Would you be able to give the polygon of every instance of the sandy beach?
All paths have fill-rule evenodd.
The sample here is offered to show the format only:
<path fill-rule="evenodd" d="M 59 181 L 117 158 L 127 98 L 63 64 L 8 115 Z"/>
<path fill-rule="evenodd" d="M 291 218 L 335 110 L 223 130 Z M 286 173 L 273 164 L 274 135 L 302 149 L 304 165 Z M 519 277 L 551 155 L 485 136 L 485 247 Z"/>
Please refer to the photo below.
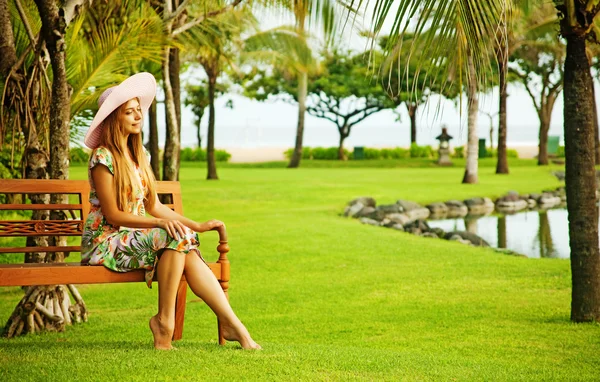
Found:
<path fill-rule="evenodd" d="M 254 148 L 244 147 L 227 147 L 223 148 L 232 155 L 230 162 L 233 163 L 250 163 L 274 161 L 285 161 L 286 159 L 283 153 L 290 147 L 258 147 Z M 518 150 L 519 158 L 528 159 L 534 158 L 538 152 L 538 148 L 536 145 L 526 144 L 514 144 L 512 145 L 508 145 L 508 148 Z"/>

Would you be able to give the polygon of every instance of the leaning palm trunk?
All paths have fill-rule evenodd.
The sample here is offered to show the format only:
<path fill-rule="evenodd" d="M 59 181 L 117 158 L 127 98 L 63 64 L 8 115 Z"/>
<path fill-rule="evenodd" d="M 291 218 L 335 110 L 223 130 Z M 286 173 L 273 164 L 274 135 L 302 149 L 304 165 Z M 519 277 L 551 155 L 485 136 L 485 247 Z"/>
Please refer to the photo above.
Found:
<path fill-rule="evenodd" d="M 479 152 L 478 147 L 477 121 L 478 105 L 477 84 L 477 80 L 475 76 L 475 70 L 472 57 L 468 56 L 467 90 L 468 104 L 468 132 L 467 155 L 465 172 L 462 183 L 478 183 L 478 156 Z"/>
<path fill-rule="evenodd" d="M 50 116 L 48 133 L 50 150 L 49 158 L 43 148 L 34 121 L 25 117 L 25 123 L 28 140 L 25 156 L 26 164 L 26 176 L 31 179 L 47 179 L 47 168 L 50 163 L 50 176 L 54 179 L 68 179 L 70 100 L 69 88 L 66 77 L 64 42 L 66 26 L 64 10 L 60 10 L 54 0 L 36 0 L 36 4 L 42 20 L 41 43 L 37 45 L 36 60 L 39 56 L 40 51 L 47 48 L 52 68 L 53 78 L 50 103 L 40 102 L 45 108 L 37 111 Z M 65 285 L 49 286 L 34 286 L 27 288 L 26 293 L 11 315 L 4 329 L 4 336 L 11 337 L 47 330 L 64 330 L 65 325 L 87 320 L 87 311 L 82 298 L 74 286 L 68 286 L 76 301 L 76 305 L 72 305 Z M 25 257 L 26 262 L 46 263 L 53 262 L 64 262 L 65 254 L 59 252 L 51 255 L 47 253 L 28 253 Z M 62 246 L 67 243 L 64 237 L 28 239 L 27 246 Z M 53 203 L 64 204 L 68 203 L 67 196 L 54 194 L 50 199 L 47 195 L 31 195 L 31 203 L 46 203 L 51 199 Z M 66 217 L 63 211 L 53 211 L 49 214 L 44 211 L 33 211 L 32 219 L 41 220 L 50 219 L 63 221 Z M 37 69 L 45 74 L 38 77 L 32 77 L 30 83 L 38 89 L 43 88 L 46 68 L 36 62 Z M 26 109 L 39 100 L 24 99 L 22 107 Z"/>
<path fill-rule="evenodd" d="M 295 168 L 299 167 L 302 156 L 303 146 L 303 135 L 305 120 L 308 74 L 305 72 L 300 72 L 298 80 L 298 117 L 296 134 L 295 147 L 288 168 Z"/>
<path fill-rule="evenodd" d="M 567 203 L 569 222 L 569 233 L 571 253 L 572 289 L 571 320 L 578 322 L 591 321 L 600 321 L 600 259 L 598 237 L 598 213 L 596 202 L 595 139 L 592 82 L 589 63 L 586 54 L 586 37 L 573 33 L 565 36 L 567 43 L 564 77 L 564 113 Z"/>

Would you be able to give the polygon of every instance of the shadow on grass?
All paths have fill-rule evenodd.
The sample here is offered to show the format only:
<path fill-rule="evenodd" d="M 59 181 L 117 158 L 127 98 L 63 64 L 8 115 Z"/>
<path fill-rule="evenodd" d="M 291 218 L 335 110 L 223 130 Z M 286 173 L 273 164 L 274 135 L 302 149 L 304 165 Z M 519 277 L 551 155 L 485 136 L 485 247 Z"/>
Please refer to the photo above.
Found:
<path fill-rule="evenodd" d="M 68 351 L 79 351 L 83 350 L 88 351 L 125 350 L 123 351 L 148 350 L 155 351 L 152 345 L 151 338 L 147 341 L 109 340 L 105 339 L 90 341 L 84 341 L 77 339 L 55 337 L 51 337 L 53 333 L 44 334 L 26 338 L 25 341 L 9 339 L 0 339 L 0 346 L 5 350 L 14 351 L 19 353 L 33 351 L 32 345 L 42 345 L 45 351 L 57 351 L 61 352 Z M 213 342 L 188 342 L 182 340 L 173 342 L 173 346 L 180 350 L 188 350 L 212 352 L 221 351 L 242 350 L 241 346 L 233 343 L 223 346 Z"/>

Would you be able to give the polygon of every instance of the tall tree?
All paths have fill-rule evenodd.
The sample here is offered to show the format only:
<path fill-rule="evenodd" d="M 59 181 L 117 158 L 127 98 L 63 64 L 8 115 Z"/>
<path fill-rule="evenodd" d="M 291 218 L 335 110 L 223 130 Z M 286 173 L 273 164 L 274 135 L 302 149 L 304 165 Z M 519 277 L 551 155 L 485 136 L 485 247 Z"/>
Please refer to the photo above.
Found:
<path fill-rule="evenodd" d="M 17 49 L 16 41 L 10 35 L 5 37 L 3 43 L 9 44 L 2 49 L 9 54 L 10 61 L 4 68 L 2 82 L 8 84 L 8 103 L 0 106 L 7 109 L 5 114 L 7 119 L 1 121 L 0 133 L 5 134 L 4 125 L 6 121 L 16 125 L 29 133 L 25 159 L 28 163 L 26 174 L 29 178 L 48 177 L 47 166 L 50 165 L 50 177 L 57 179 L 68 179 L 69 126 L 70 116 L 70 92 L 65 65 L 65 50 L 66 28 L 76 15 L 76 7 L 81 7 L 84 1 L 60 3 L 50 0 L 35 0 L 36 19 L 41 21 L 41 29 L 37 31 L 33 29 L 31 20 L 21 2 L 15 2 L 18 15 L 14 19 L 19 21 L 29 40 L 27 49 Z M 64 253 L 55 253 L 51 255 L 44 253 L 33 253 L 25 255 L 28 262 L 64 262 Z M 34 287 L 27 291 L 34 291 L 42 298 L 58 299 L 58 294 L 64 297 L 64 287 L 58 286 L 54 288 Z M 22 304 L 26 301 L 21 301 L 7 322 L 4 334 L 10 336 L 16 334 L 10 330 L 14 323 L 20 321 L 23 310 Z M 32 218 L 62 220 L 66 217 L 62 211 L 53 211 L 49 214 L 45 211 L 33 211 Z M 34 241 L 29 239 L 28 245 L 65 245 L 66 239 L 57 237 L 49 237 Z M 41 107 L 40 112 L 46 112 L 49 116 L 48 121 L 21 114 L 32 114 L 32 108 Z M 46 66 L 42 61 L 42 56 L 49 57 L 53 79 L 51 84 L 44 80 L 48 74 Z M 6 31 L 13 28 L 10 18 L 0 17 L 0 30 Z M 28 77 L 23 67 L 28 64 L 36 67 L 41 75 Z M 31 197 L 33 203 L 44 203 L 49 199 L 44 195 L 36 195 Z M 40 135 L 48 137 L 50 149 L 49 154 L 39 140 Z M 52 194 L 51 199 L 56 203 L 66 203 L 65 196 Z M 71 323 L 69 314 L 57 329 L 64 329 L 64 323 Z M 18 61 L 12 61 L 11 51 L 20 54 Z M 42 126 L 35 126 L 36 122 L 47 122 L 45 135 Z M 36 88 L 32 94 L 25 86 L 34 85 Z M 32 10 L 32 4 L 28 4 L 28 11 Z M 24 59 L 30 57 L 29 63 Z M 46 87 L 50 87 L 49 94 Z M 11 139 L 15 139 L 14 132 Z"/>
<path fill-rule="evenodd" d="M 69 123 L 73 115 L 91 114 L 85 110 L 96 106 L 97 95 L 93 90 L 100 91 L 113 84 L 116 77 L 125 76 L 123 70 L 130 71 L 137 60 L 153 55 L 152 39 L 148 38 L 143 48 L 132 49 L 124 42 L 133 40 L 127 31 L 140 32 L 152 24 L 149 20 L 132 20 L 130 25 L 115 26 L 114 16 L 101 18 L 92 7 L 85 12 L 85 17 L 75 17 L 85 1 L 69 1 L 62 3 L 52 0 L 39 0 L 35 3 L 16 1 L 11 11 L 16 51 L 19 58 L 12 67 L 4 89 L 8 102 L 2 104 L 4 118 L 0 125 L 0 132 L 5 137 L 7 124 L 14 126 L 12 137 L 28 137 L 24 155 L 26 177 L 35 179 L 51 177 L 61 179 L 68 178 Z M 65 254 L 30 253 L 25 256 L 26 262 L 63 262 Z M 38 293 L 39 298 L 59 299 L 65 289 L 64 285 L 51 288 L 35 287 L 29 291 Z M 65 216 L 58 210 L 51 215 L 43 211 L 34 211 L 33 219 L 61 219 Z M 114 57 L 122 47 L 135 58 L 126 63 Z M 56 244 L 56 238 L 41 238 L 41 241 L 29 244 L 42 246 Z M 44 203 L 48 198 L 43 195 L 30 195 L 31 203 Z M 17 306 L 7 325 L 8 328 L 18 317 L 21 307 Z M 122 9 L 119 18 L 131 11 L 132 7 Z M 150 37 L 143 33 L 139 33 L 136 38 Z M 136 7 L 136 15 L 142 15 L 143 11 Z M 50 58 L 50 68 L 45 61 L 42 57 Z M 104 7 L 109 14 L 114 8 Z M 73 308 L 85 309 L 84 305 Z M 45 148 L 49 142 L 49 153 Z M 101 22 L 110 19 L 114 22 Z M 67 316 L 64 322 L 69 323 Z"/>
<path fill-rule="evenodd" d="M 203 24 L 191 29 L 184 38 L 187 46 L 196 48 L 190 48 L 190 52 L 194 58 L 203 68 L 207 76 L 207 102 L 209 109 L 209 115 L 207 141 L 207 180 L 218 180 L 215 153 L 215 135 L 216 113 L 215 102 L 217 95 L 225 89 L 224 85 L 220 85 L 216 82 L 222 74 L 226 66 L 241 49 L 241 35 L 251 27 L 255 26 L 256 22 L 248 8 L 238 8 L 217 17 L 207 20 Z"/>
<path fill-rule="evenodd" d="M 569 218 L 569 231 L 571 254 L 572 290 L 571 319 L 576 322 L 591 321 L 600 321 L 600 256 L 598 242 L 598 211 L 596 206 L 595 137 L 593 81 L 586 51 L 589 39 L 597 43 L 600 37 L 597 33 L 600 4 L 597 0 L 566 0 L 558 2 L 556 6 L 561 15 L 560 32 L 567 42 L 564 72 L 564 120 L 565 142 L 567 206 Z"/>
<path fill-rule="evenodd" d="M 467 50 L 467 84 L 466 88 L 467 98 L 467 119 L 468 129 L 467 150 L 465 170 L 462 182 L 471 184 L 478 183 L 478 163 L 479 151 L 477 125 L 478 112 L 479 108 L 478 91 L 478 85 L 475 73 L 475 68 L 474 59 L 468 48 Z"/>
<path fill-rule="evenodd" d="M 195 121 L 197 129 L 196 133 L 197 145 L 198 149 L 202 147 L 201 124 L 207 107 L 209 107 L 210 103 L 208 94 L 209 92 L 208 82 L 203 80 L 200 85 L 186 85 L 186 93 L 187 95 L 184 101 L 185 105 L 190 107 L 195 116 Z M 229 87 L 225 84 L 217 82 L 215 92 L 215 98 L 228 92 Z"/>
<path fill-rule="evenodd" d="M 361 54 L 350 57 L 350 52 L 344 52 L 335 51 L 327 56 L 321 64 L 323 70 L 322 75 L 311 81 L 308 87 L 309 99 L 307 110 L 313 116 L 331 121 L 335 124 L 340 135 L 338 150 L 338 160 L 346 160 L 343 146 L 345 139 L 349 137 L 352 127 L 359 123 L 371 115 L 387 108 L 393 108 L 395 105 L 378 83 L 375 72 L 369 64 L 369 54 Z"/>
<path fill-rule="evenodd" d="M 330 38 L 334 29 L 335 13 L 333 1 L 327 0 L 318 1 L 310 0 L 293 0 L 287 3 L 293 13 L 295 20 L 295 31 L 298 37 L 308 46 L 307 19 L 313 24 L 320 23 L 323 27 L 324 35 L 327 41 Z M 297 72 L 298 78 L 297 98 L 298 102 L 298 115 L 294 150 L 288 165 L 289 168 L 295 168 L 299 167 L 302 156 L 302 151 L 306 109 L 306 100 L 308 92 L 308 78 L 310 65 L 293 65 Z M 312 60 L 307 60 L 307 64 Z"/>
<path fill-rule="evenodd" d="M 507 6 L 503 9 L 497 34 L 495 50 L 499 73 L 499 116 L 497 162 L 496 174 L 509 174 L 506 143 L 507 139 L 507 92 L 509 61 L 516 50 L 525 45 L 535 46 L 537 43 L 536 38 L 538 34 L 555 33 L 554 26 L 557 21 L 556 13 L 552 5 L 542 0 L 507 0 Z"/>
<path fill-rule="evenodd" d="M 163 86 L 165 97 L 165 112 L 167 127 L 165 146 L 163 158 L 163 180 L 177 180 L 179 175 L 180 149 L 180 126 L 181 116 L 179 71 L 180 67 L 179 48 L 174 43 L 164 46 L 162 61 Z M 157 2 L 153 4 L 157 12 L 162 14 L 164 35 L 170 40 L 175 41 L 184 33 L 200 25 L 206 20 L 232 10 L 243 1 L 235 0 L 229 3 L 220 0 L 201 4 L 194 4 L 189 0 L 165 0 L 161 3 Z"/>
<path fill-rule="evenodd" d="M 451 77 L 458 87 L 467 89 L 469 137 L 464 182 L 477 182 L 478 149 L 476 128 L 477 100 L 477 92 L 483 87 L 492 66 L 490 53 L 500 24 L 500 20 L 507 5 L 506 0 L 488 0 L 484 2 L 473 0 L 432 0 L 424 3 L 418 0 L 403 0 L 392 7 L 392 0 L 385 0 L 375 3 L 372 27 L 372 34 L 376 38 L 382 30 L 386 20 L 393 9 L 396 13 L 390 18 L 394 20 L 390 34 L 393 47 L 385 51 L 400 50 L 407 43 L 404 37 L 409 33 L 414 37 L 408 42 L 410 53 L 421 55 L 420 67 L 427 65 L 433 68 L 439 68 L 443 66 L 446 78 Z M 405 68 L 402 75 L 407 76 L 409 71 Z M 406 15 L 415 15 L 407 18 Z"/>
<path fill-rule="evenodd" d="M 510 71 L 520 80 L 532 100 L 540 122 L 538 160 L 538 165 L 548 165 L 548 155 L 547 148 L 548 136 L 553 108 L 556 100 L 563 88 L 563 75 L 565 48 L 563 43 L 556 36 L 552 36 L 548 42 L 540 41 L 535 45 L 522 45 L 513 55 L 513 61 L 516 65 Z"/>

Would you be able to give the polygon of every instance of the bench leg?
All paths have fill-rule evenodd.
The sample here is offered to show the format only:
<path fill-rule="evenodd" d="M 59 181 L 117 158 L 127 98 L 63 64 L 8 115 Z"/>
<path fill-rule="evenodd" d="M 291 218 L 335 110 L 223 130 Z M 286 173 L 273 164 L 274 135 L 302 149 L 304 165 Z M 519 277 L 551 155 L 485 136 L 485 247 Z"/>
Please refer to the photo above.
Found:
<path fill-rule="evenodd" d="M 177 293 L 176 301 L 175 316 L 175 327 L 172 340 L 174 341 L 179 340 L 182 338 L 183 329 L 186 304 L 186 299 L 187 289 L 188 285 L 186 281 L 182 280 L 179 285 Z"/>

